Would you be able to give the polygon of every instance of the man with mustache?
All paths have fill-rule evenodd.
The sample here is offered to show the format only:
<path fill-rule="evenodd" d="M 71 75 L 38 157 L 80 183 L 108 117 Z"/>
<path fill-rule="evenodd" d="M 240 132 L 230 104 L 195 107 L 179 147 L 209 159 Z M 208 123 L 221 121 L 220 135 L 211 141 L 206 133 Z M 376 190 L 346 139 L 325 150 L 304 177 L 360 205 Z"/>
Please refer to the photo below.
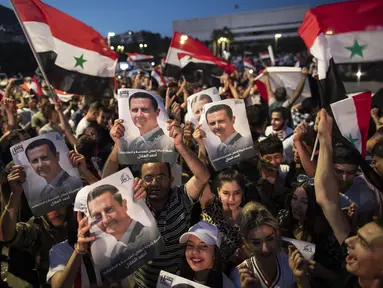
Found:
<path fill-rule="evenodd" d="M 51 140 L 43 138 L 34 141 L 29 144 L 25 150 L 25 154 L 35 172 L 40 176 L 45 179 L 47 184 L 41 192 L 37 200 L 32 199 L 32 202 L 40 203 L 51 199 L 64 193 L 67 193 L 73 191 L 82 187 L 82 181 L 79 177 L 71 176 L 61 167 L 59 162 L 60 158 L 60 154 Z"/>
<path fill-rule="evenodd" d="M 173 147 L 173 143 L 169 137 L 164 134 L 164 132 L 158 124 L 157 117 L 159 116 L 160 112 L 156 99 L 148 93 L 144 92 L 139 92 L 132 95 L 129 100 L 129 107 L 132 121 L 139 130 L 140 132 L 140 136 L 133 140 L 129 145 L 127 150 L 132 151 L 138 151 L 162 149 L 170 149 Z"/>
<path fill-rule="evenodd" d="M 238 150 L 252 145 L 252 140 L 244 137 L 235 130 L 234 125 L 235 121 L 235 117 L 232 110 L 229 105 L 223 104 L 219 104 L 209 108 L 206 112 L 206 121 L 209 127 L 214 134 L 220 138 L 221 142 L 217 148 L 217 158 L 225 156 L 230 153 L 238 151 Z"/>
<path fill-rule="evenodd" d="M 130 254 L 136 251 L 149 243 L 156 238 L 156 237 L 149 227 L 146 227 L 142 224 L 132 219 L 128 214 L 127 200 L 123 199 L 121 194 L 115 186 L 105 184 L 95 188 L 88 194 L 87 203 L 91 218 L 103 232 L 112 235 L 117 241 L 110 256 L 112 260 L 112 265 L 119 262 Z M 105 261 L 104 267 L 108 267 L 107 261 Z"/>

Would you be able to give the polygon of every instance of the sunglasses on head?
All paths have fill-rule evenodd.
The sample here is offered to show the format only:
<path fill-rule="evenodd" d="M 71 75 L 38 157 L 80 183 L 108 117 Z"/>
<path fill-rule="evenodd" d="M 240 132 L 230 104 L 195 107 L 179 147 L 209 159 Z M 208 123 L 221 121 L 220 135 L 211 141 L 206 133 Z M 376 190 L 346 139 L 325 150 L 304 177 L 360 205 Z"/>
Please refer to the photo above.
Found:
<path fill-rule="evenodd" d="M 297 182 L 301 184 L 307 182 L 310 186 L 314 186 L 314 178 L 310 178 L 309 176 L 302 174 L 301 174 L 297 176 Z"/>

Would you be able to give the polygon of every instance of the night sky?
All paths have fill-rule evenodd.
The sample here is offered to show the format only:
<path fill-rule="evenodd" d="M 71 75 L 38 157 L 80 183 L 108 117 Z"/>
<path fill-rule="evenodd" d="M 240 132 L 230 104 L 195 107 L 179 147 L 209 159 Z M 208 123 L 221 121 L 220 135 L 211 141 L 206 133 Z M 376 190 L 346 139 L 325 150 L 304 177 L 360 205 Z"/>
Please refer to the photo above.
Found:
<path fill-rule="evenodd" d="M 259 0 L 158 0 L 51 0 L 45 0 L 44 2 L 57 8 L 86 23 L 105 35 L 109 32 L 121 33 L 130 30 L 134 31 L 143 30 L 147 30 L 167 36 L 171 36 L 172 32 L 172 21 L 192 18 L 221 15 L 262 9 L 283 7 L 308 4 L 314 7 L 318 5 L 336 2 L 341 2 L 334 0 L 267 0 L 263 1 Z M 0 4 L 9 7 L 11 6 L 7 0 L 0 0 Z M 235 9 L 235 5 L 238 5 L 238 9 Z"/>

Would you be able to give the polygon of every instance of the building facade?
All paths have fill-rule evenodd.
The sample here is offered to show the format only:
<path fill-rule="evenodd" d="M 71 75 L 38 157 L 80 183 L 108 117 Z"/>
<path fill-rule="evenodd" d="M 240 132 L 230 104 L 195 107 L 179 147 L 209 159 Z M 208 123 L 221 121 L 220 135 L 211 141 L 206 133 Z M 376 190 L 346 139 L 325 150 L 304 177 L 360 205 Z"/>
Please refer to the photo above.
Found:
<path fill-rule="evenodd" d="M 211 17 L 198 18 L 173 21 L 173 30 L 180 32 L 202 41 L 211 41 L 213 31 L 227 27 L 233 33 L 233 45 L 252 46 L 264 46 L 277 41 L 281 42 L 288 38 L 295 38 L 300 40 L 297 31 L 303 19 L 305 14 L 309 9 L 310 5 L 298 6 L 262 10 Z"/>

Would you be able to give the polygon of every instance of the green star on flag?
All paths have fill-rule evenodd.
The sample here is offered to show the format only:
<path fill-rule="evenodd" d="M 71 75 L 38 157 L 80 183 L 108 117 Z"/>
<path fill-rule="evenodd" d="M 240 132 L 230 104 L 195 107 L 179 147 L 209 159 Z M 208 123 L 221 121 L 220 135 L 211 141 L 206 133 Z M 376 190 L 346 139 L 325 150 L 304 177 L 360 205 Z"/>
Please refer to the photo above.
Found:
<path fill-rule="evenodd" d="M 344 137 L 348 139 L 351 144 L 355 146 L 355 144 L 358 140 L 358 138 L 353 138 L 351 134 L 350 133 L 348 137 Z"/>
<path fill-rule="evenodd" d="M 363 58 L 363 50 L 369 45 L 360 45 L 356 39 L 355 38 L 353 46 L 346 46 L 345 48 L 350 51 L 351 51 L 351 54 L 350 59 L 352 59 L 354 55 L 358 55 Z"/>
<path fill-rule="evenodd" d="M 79 57 L 74 57 L 76 61 L 76 63 L 74 67 L 80 66 L 83 70 L 84 68 L 83 64 L 88 61 L 84 59 L 84 55 L 83 54 Z"/>

